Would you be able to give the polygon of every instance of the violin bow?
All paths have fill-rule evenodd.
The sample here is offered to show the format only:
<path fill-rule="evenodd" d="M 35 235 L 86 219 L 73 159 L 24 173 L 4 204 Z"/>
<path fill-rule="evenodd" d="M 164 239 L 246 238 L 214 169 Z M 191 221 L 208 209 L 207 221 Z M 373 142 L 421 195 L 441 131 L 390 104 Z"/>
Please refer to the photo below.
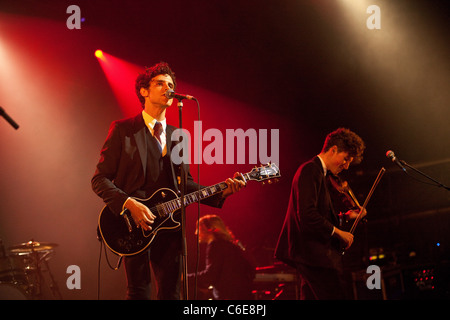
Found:
<path fill-rule="evenodd" d="M 379 183 L 386 170 L 384 169 L 386 168 L 382 167 L 379 172 L 369 192 L 362 207 L 361 206 L 360 211 L 352 226 L 352 227 L 349 232 L 353 234 L 358 224 L 362 217 L 362 213 L 365 209 L 369 201 L 372 196 L 375 189 Z"/>

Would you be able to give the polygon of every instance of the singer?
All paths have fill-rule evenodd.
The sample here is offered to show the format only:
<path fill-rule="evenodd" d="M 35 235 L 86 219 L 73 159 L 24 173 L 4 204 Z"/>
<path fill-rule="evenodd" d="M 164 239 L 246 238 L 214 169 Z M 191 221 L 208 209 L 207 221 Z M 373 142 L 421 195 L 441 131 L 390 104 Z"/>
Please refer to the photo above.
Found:
<path fill-rule="evenodd" d="M 343 279 L 343 267 L 341 249 L 351 247 L 353 240 L 353 235 L 338 228 L 338 217 L 334 211 L 327 184 L 326 175 L 331 173 L 335 175 L 349 168 L 351 163 L 360 163 L 365 146 L 363 140 L 355 133 L 347 129 L 340 128 L 327 135 L 322 150 L 317 156 L 301 165 L 294 176 L 286 217 L 280 234 L 275 253 L 276 258 L 297 269 L 300 276 L 300 300 L 348 299 Z M 345 214 L 351 219 L 357 217 L 357 212 L 350 211 Z"/>
<path fill-rule="evenodd" d="M 146 206 L 133 198 L 147 199 L 159 188 L 169 188 L 177 191 L 179 187 L 177 177 L 180 173 L 182 165 L 187 173 L 186 193 L 198 191 L 198 185 L 189 173 L 189 164 L 176 165 L 170 159 L 171 150 L 176 142 L 172 143 L 171 135 L 175 127 L 166 123 L 166 109 L 171 106 L 173 99 L 167 97 L 165 93 L 176 88 L 175 75 L 167 63 L 161 62 L 146 70 L 136 78 L 135 89 L 143 111 L 131 118 L 115 121 L 111 124 L 109 132 L 100 154 L 100 158 L 91 182 L 93 190 L 102 199 L 112 212 L 118 215 L 127 208 L 135 224 L 146 230 L 150 230 L 156 216 Z M 180 300 L 182 261 L 182 239 L 180 231 L 162 233 L 155 239 L 150 248 L 139 254 L 123 257 L 127 282 L 127 291 L 126 298 L 143 300 L 151 298 L 151 265 L 155 275 L 158 291 L 156 295 L 158 299 L 171 300 Z M 229 187 L 217 195 L 206 199 L 203 203 L 216 207 L 222 207 L 225 198 L 241 189 L 245 183 L 236 179 L 229 178 L 225 181 Z"/>

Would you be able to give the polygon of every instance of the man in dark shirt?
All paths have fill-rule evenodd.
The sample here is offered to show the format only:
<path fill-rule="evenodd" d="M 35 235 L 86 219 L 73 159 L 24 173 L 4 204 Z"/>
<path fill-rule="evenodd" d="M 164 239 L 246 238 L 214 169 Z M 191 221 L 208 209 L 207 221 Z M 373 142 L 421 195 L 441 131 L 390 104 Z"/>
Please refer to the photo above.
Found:
<path fill-rule="evenodd" d="M 334 211 L 328 188 L 326 178 L 328 174 L 338 175 L 342 171 L 348 169 L 351 163 L 357 163 L 361 161 L 365 145 L 360 137 L 348 129 L 340 128 L 328 135 L 326 139 L 320 154 L 300 166 L 293 179 L 289 203 L 284 223 L 279 238 L 275 253 L 276 258 L 297 269 L 300 276 L 300 299 L 345 299 L 345 292 L 343 281 L 342 248 L 348 249 L 352 244 L 354 235 L 338 228 L 338 218 Z M 358 212 L 350 211 L 346 214 L 349 219 L 357 218 Z"/>

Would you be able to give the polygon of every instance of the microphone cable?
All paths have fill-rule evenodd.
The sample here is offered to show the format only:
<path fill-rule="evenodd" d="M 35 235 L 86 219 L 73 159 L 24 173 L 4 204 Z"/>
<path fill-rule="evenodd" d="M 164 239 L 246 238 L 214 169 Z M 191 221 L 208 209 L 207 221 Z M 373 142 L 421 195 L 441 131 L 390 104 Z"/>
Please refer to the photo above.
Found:
<path fill-rule="evenodd" d="M 199 232 L 200 234 L 199 226 L 199 222 L 201 213 L 200 204 L 200 197 L 198 197 L 197 221 L 196 224 L 196 245 L 197 255 L 195 271 L 194 292 L 194 299 L 197 300 L 198 282 L 198 278 L 200 255 L 200 249 Z M 197 150 L 198 154 L 197 172 L 198 194 L 199 196 L 201 187 L 200 182 L 200 163 L 201 149 L 200 151 L 201 134 L 198 134 L 198 146 Z M 194 100 L 197 102 L 198 121 L 200 122 L 200 105 L 197 99 Z"/>
<path fill-rule="evenodd" d="M 123 257 L 124 256 L 120 256 L 117 263 L 116 267 L 113 267 L 108 258 L 106 247 L 106 244 L 104 248 L 103 246 L 103 242 L 104 244 L 103 237 L 99 234 L 101 233 L 97 232 L 97 239 L 98 239 L 100 243 L 100 247 L 98 263 L 97 276 L 97 300 L 100 300 L 101 277 L 101 267 L 102 253 L 102 249 L 104 250 L 107 263 L 110 268 L 115 271 L 119 270 Z"/>

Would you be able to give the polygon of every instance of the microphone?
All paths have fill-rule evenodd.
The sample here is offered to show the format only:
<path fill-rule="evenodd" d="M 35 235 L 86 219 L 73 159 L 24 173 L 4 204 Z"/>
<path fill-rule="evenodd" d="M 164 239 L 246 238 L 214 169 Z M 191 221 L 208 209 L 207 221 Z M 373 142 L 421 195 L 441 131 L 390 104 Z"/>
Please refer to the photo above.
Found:
<path fill-rule="evenodd" d="M 180 94 L 174 92 L 174 91 L 170 89 L 165 92 L 165 96 L 169 99 L 175 98 L 179 100 L 185 99 L 190 100 L 197 100 L 196 98 L 190 95 Z"/>
<path fill-rule="evenodd" d="M 392 150 L 388 150 L 386 153 L 386 157 L 388 157 L 393 162 L 397 164 L 402 170 L 406 172 L 406 170 L 399 160 L 397 158 Z"/>

